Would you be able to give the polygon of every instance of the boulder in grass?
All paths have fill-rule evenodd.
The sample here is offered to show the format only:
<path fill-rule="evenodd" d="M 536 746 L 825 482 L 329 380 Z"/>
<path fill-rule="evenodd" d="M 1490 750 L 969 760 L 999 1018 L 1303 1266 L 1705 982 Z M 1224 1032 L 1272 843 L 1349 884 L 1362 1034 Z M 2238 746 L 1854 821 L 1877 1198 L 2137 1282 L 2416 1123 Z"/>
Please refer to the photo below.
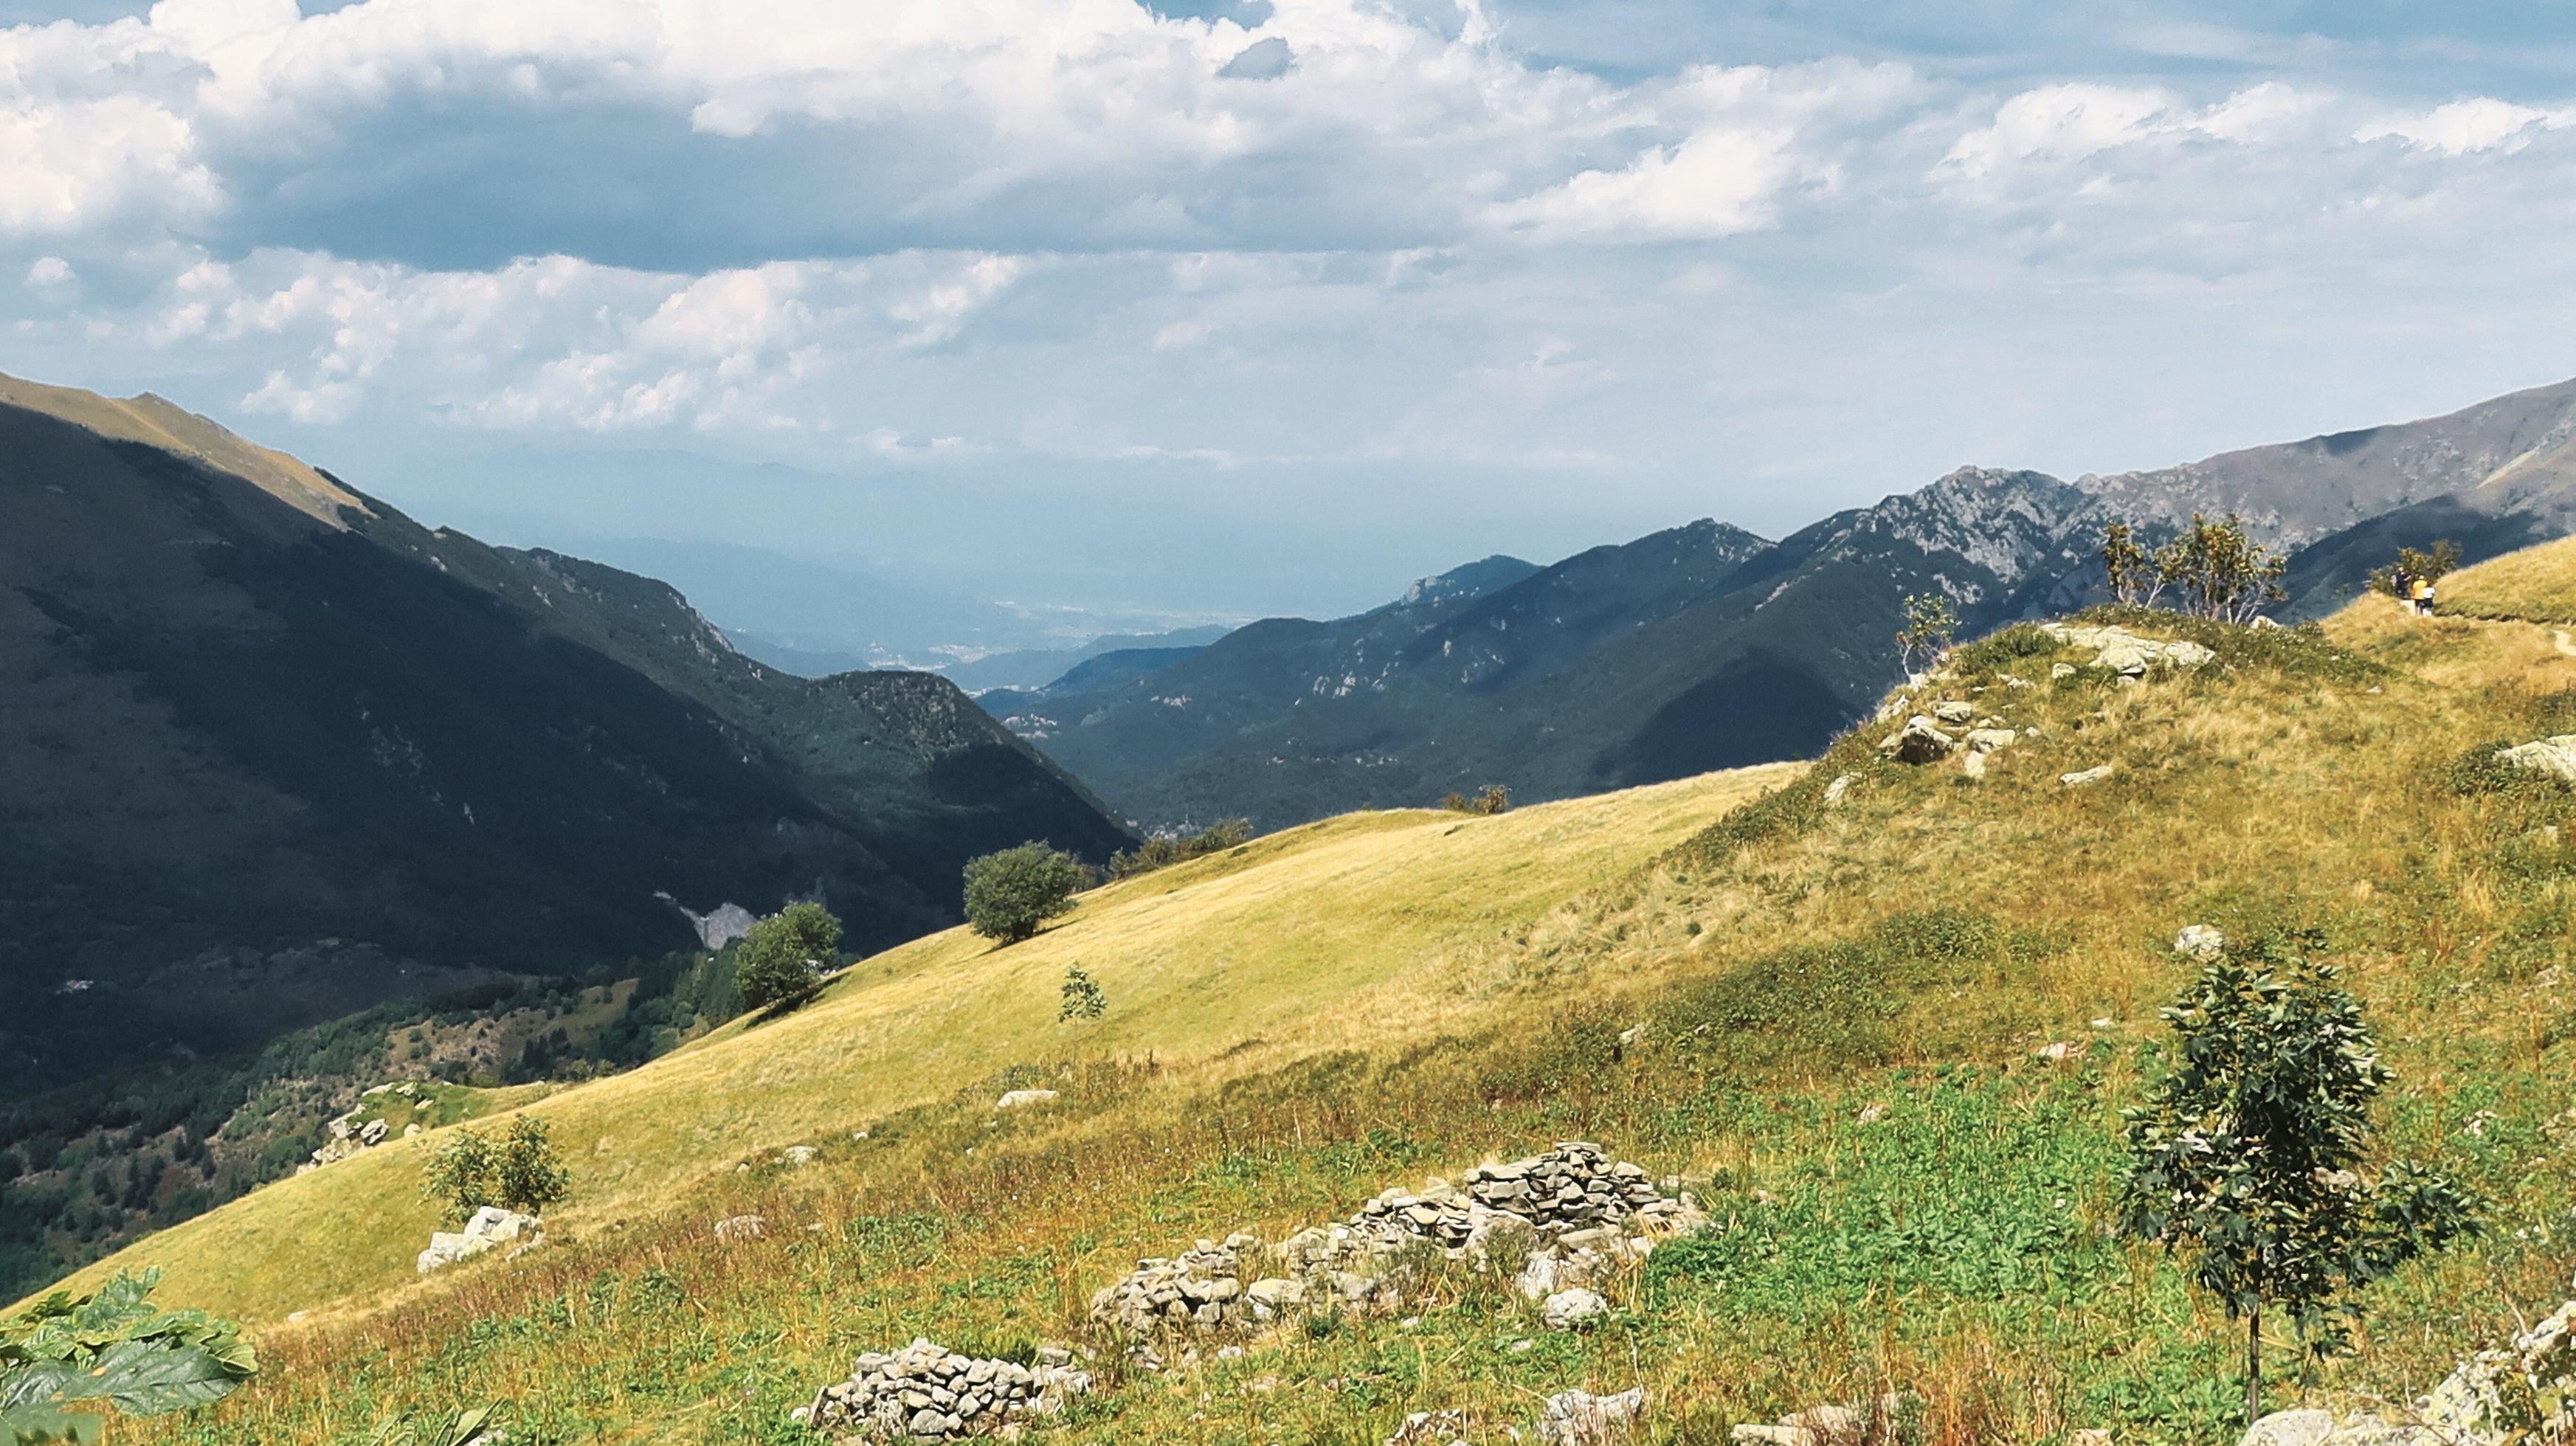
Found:
<path fill-rule="evenodd" d="M 1951 755 L 1959 746 L 1957 740 L 1937 726 L 1931 718 L 1916 714 L 1901 728 L 1881 742 L 1880 751 L 1903 762 L 1920 765 L 1939 761 Z"/>
<path fill-rule="evenodd" d="M 542 1227 L 538 1218 L 487 1204 L 476 1211 L 458 1232 L 434 1232 L 429 1246 L 416 1256 L 416 1272 L 423 1275 L 516 1241 L 522 1251 L 542 1240 Z"/>
<path fill-rule="evenodd" d="M 2511 767 L 2543 775 L 2567 782 L 2576 782 L 2576 734 L 2554 736 L 2499 750 L 2494 756 L 2496 761 Z"/>
<path fill-rule="evenodd" d="M 1548 1446 L 1601 1446 L 1627 1438 L 1636 1429 L 1645 1407 L 1645 1392 L 1642 1387 L 1605 1396 L 1574 1390 L 1546 1398 L 1538 1425 L 1539 1439 Z"/>

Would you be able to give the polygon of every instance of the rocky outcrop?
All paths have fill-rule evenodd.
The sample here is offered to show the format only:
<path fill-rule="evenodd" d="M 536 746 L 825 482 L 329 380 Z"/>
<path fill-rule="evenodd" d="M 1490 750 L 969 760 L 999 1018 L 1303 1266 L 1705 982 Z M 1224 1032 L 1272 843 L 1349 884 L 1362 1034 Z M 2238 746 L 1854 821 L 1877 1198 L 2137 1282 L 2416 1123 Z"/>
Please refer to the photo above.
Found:
<path fill-rule="evenodd" d="M 729 1244 L 756 1241 L 764 1238 L 766 1231 L 765 1217 L 754 1212 L 721 1219 L 714 1223 L 713 1232 L 718 1242 Z"/>
<path fill-rule="evenodd" d="M 416 1273 L 425 1274 L 506 1245 L 513 1245 L 512 1256 L 542 1243 L 542 1225 L 538 1218 L 489 1205 L 477 1209 L 458 1232 L 435 1232 L 428 1247 L 416 1257 Z"/>
<path fill-rule="evenodd" d="M 1950 756 L 1960 746 L 1957 739 L 1937 726 L 1933 718 L 1918 713 L 1880 743 L 1879 752 L 1902 762 L 1919 765 L 1937 762 Z"/>
<path fill-rule="evenodd" d="M 1070 1351 L 1042 1348 L 1033 1367 L 1006 1360 L 972 1358 L 918 1337 L 902 1351 L 860 1355 L 848 1379 L 822 1387 L 811 1404 L 794 1413 L 795 1421 L 846 1441 L 952 1440 L 991 1435 L 1016 1435 L 1024 1425 L 1062 1410 L 1067 1401 L 1092 1390 L 1092 1376 L 1074 1366 Z"/>
<path fill-rule="evenodd" d="M 1053 1104 L 1060 1099 L 1059 1091 L 1049 1089 L 1019 1089 L 1006 1092 L 997 1099 L 994 1108 L 998 1111 L 1009 1111 Z"/>
<path fill-rule="evenodd" d="M 2106 669 L 2124 680 L 2140 680 L 2152 671 L 2167 669 L 2198 669 L 2216 656 L 2211 649 L 2188 640 L 2157 640 L 2111 626 L 2086 626 L 2052 622 L 2040 625 L 2044 631 L 2063 644 L 2096 651 L 2091 667 Z"/>

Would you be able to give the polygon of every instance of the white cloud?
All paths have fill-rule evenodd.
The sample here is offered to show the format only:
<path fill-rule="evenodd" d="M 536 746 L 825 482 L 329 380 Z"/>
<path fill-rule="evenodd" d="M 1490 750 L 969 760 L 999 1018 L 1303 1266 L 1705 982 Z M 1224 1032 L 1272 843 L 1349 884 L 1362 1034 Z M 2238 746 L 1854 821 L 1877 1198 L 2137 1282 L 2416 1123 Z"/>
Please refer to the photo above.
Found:
<path fill-rule="evenodd" d="M 2544 110 L 2487 97 L 2478 97 L 2448 103 L 2424 113 L 2368 124 L 2354 132 L 2354 140 L 2364 143 L 2395 137 L 2419 149 L 2454 157 L 2501 148 L 2516 151 L 2528 144 L 2534 130 L 2554 130 L 2576 125 L 2576 108 Z"/>
<path fill-rule="evenodd" d="M 30 287 L 48 289 L 66 286 L 77 280 L 76 272 L 62 257 L 48 255 L 37 258 L 29 267 L 26 279 Z"/>
<path fill-rule="evenodd" d="M 0 235 L 61 236 L 147 216 L 156 219 L 194 215 L 212 208 L 221 196 L 213 173 L 197 159 L 194 131 L 186 120 L 146 98 L 127 94 L 71 101 L 39 101 L 0 92 Z"/>

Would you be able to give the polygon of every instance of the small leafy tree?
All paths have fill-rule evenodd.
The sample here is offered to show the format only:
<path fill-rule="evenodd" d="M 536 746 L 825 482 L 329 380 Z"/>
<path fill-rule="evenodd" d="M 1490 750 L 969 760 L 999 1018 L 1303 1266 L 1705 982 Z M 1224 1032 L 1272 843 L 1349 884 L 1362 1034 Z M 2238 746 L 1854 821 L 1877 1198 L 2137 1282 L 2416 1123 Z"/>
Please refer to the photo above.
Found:
<path fill-rule="evenodd" d="M 569 1175 L 543 1121 L 531 1115 L 520 1115 L 512 1121 L 506 1140 L 500 1148 L 495 1168 L 493 1193 L 499 1204 L 530 1214 L 538 1214 L 569 1195 Z"/>
<path fill-rule="evenodd" d="M 1041 842 L 1032 842 L 969 860 L 964 869 L 964 913 L 975 932 L 1006 944 L 1030 939 L 1045 921 L 1071 911 L 1073 895 L 1087 883 L 1086 873 L 1078 860 Z"/>
<path fill-rule="evenodd" d="M 2437 582 L 2460 565 L 2462 554 L 2459 544 L 2454 540 L 2442 539 L 2435 542 L 2429 551 L 2403 546 L 2396 560 L 2370 572 L 2369 583 L 2374 590 L 2404 599 L 2398 580 L 2402 577 Z"/>
<path fill-rule="evenodd" d="M 1926 668 L 1937 663 L 1950 650 L 1959 626 L 1959 619 L 1949 599 L 1941 593 L 1907 595 L 1903 603 L 1904 622 L 1896 636 L 1903 668 L 1909 674 L 1920 671 L 1916 665 L 1918 657 Z"/>
<path fill-rule="evenodd" d="M 1058 1023 L 1074 1020 L 1096 1020 L 1104 1016 L 1107 1006 L 1106 993 L 1079 965 L 1069 967 L 1061 988 L 1061 1000 Z"/>
<path fill-rule="evenodd" d="M 1443 798 L 1441 805 L 1444 810 L 1478 816 L 1495 816 L 1507 812 L 1510 807 L 1510 794 L 1507 788 L 1498 784 L 1488 784 L 1473 796 L 1452 792 Z"/>
<path fill-rule="evenodd" d="M 2267 1304 L 2285 1309 L 2309 1348 L 2321 1355 L 2339 1347 L 2360 1308 L 2352 1293 L 2472 1229 L 2475 1205 L 2458 1186 L 2420 1167 L 2397 1163 L 2368 1180 L 2372 1103 L 2391 1080 L 2357 1001 L 2337 983 L 2337 972 L 2292 950 L 2317 946 L 2313 935 L 2287 935 L 2231 950 L 2207 966 L 2162 1015 L 2174 1030 L 2174 1064 L 2142 1106 L 2124 1112 L 2129 1161 L 2119 1194 L 2123 1225 L 2134 1237 L 2194 1252 L 2193 1279 L 2233 1317 L 2246 1320 L 2248 1423 L 2260 1416 L 2261 1317 Z"/>
<path fill-rule="evenodd" d="M 842 922 L 816 902 L 801 901 L 753 924 L 735 948 L 735 980 L 746 1005 L 755 1009 L 786 1008 L 803 1001 L 819 990 L 822 967 L 833 960 L 842 934 Z"/>
<path fill-rule="evenodd" d="M 57 1291 L 0 1325 L 0 1441 L 20 1446 L 54 1443 L 95 1446 L 101 1439 L 105 1409 L 149 1417 L 206 1405 L 240 1387 L 258 1371 L 255 1353 L 233 1323 L 194 1309 L 164 1310 L 147 1302 L 162 1273 L 150 1268 L 140 1273 L 121 1272 L 90 1296 Z"/>
<path fill-rule="evenodd" d="M 2215 522 L 2196 512 L 2189 527 L 2155 552 L 2157 589 L 2174 588 L 2182 612 L 2232 623 L 2248 623 L 2268 603 L 2287 596 L 2278 583 L 2288 567 L 2286 556 L 2252 541 L 2234 512 Z"/>
<path fill-rule="evenodd" d="M 453 1225 L 496 1200 L 501 1154 L 491 1139 L 472 1126 L 459 1126 L 432 1150 L 424 1166 L 423 1198 L 441 1206 L 444 1220 Z"/>
<path fill-rule="evenodd" d="M 2149 553 L 2137 541 L 2130 523 L 2113 521 L 2105 524 L 2100 555 L 2105 565 L 2108 587 L 2115 601 L 2125 606 L 2153 606 L 2158 590 L 2157 573 Z"/>

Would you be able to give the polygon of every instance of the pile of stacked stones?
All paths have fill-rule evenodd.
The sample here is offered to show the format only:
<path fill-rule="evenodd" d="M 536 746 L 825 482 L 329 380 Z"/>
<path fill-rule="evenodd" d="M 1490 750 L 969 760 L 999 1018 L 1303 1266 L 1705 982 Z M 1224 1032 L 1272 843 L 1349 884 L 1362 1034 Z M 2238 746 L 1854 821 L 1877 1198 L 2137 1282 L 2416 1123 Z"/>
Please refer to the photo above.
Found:
<path fill-rule="evenodd" d="M 1640 1166 L 1611 1160 L 1597 1144 L 1569 1141 L 1538 1157 L 1468 1170 L 1459 1187 L 1435 1180 L 1418 1193 L 1390 1189 L 1342 1223 L 1305 1229 L 1270 1249 L 1285 1274 L 1246 1282 L 1244 1277 L 1261 1246 L 1256 1237 L 1238 1233 L 1220 1244 L 1204 1240 L 1176 1258 L 1140 1260 L 1137 1270 L 1093 1296 L 1093 1320 L 1141 1335 L 1160 1330 L 1250 1330 L 1309 1300 L 1328 1299 L 1348 1308 L 1393 1307 L 1398 1300 L 1386 1268 L 1411 1251 L 1430 1248 L 1451 1259 L 1485 1259 L 1491 1242 L 1506 1234 L 1538 1256 L 1555 1249 L 1642 1255 L 1656 1238 L 1688 1233 L 1704 1223 L 1704 1213 L 1687 1194 L 1667 1194 Z"/>
<path fill-rule="evenodd" d="M 1248 1327 L 1254 1320 L 1254 1304 L 1243 1277 L 1244 1265 L 1259 1252 L 1260 1242 L 1253 1235 L 1237 1233 L 1221 1243 L 1205 1240 L 1176 1257 L 1140 1259 L 1136 1270 L 1095 1294 L 1090 1305 L 1093 1319 L 1140 1335 L 1167 1328 L 1223 1329 Z"/>
<path fill-rule="evenodd" d="M 794 1417 L 813 1429 L 850 1441 L 889 1440 L 947 1440 L 986 1435 L 1015 1435 L 1033 1419 L 1061 1411 L 1068 1400 L 1091 1390 L 1091 1376 L 1073 1365 L 1070 1353 L 1059 1348 L 1041 1349 L 1034 1367 L 1005 1360 L 972 1358 L 918 1338 L 902 1351 L 859 1356 L 849 1380 L 828 1385 Z"/>

